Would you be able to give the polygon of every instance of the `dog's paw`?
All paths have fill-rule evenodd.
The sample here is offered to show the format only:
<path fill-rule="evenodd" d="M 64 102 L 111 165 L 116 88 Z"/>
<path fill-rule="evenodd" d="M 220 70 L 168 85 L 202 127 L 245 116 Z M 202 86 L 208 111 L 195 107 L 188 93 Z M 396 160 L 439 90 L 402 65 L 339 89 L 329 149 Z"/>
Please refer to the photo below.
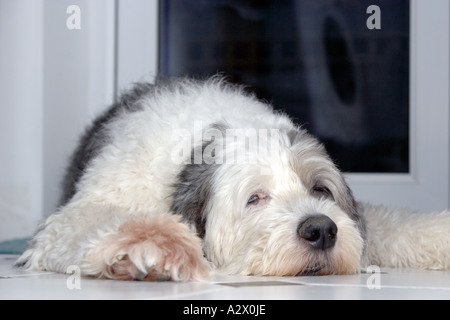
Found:
<path fill-rule="evenodd" d="M 95 247 L 96 254 L 91 253 L 87 259 L 91 260 L 96 257 L 104 260 L 100 275 L 111 279 L 157 281 L 164 280 L 185 281 L 206 279 L 209 268 L 202 252 L 200 239 L 189 230 L 188 226 L 179 222 L 180 216 L 173 216 L 141 216 L 131 219 L 120 226 L 117 233 L 109 237 L 108 242 L 103 244 L 103 249 Z"/>

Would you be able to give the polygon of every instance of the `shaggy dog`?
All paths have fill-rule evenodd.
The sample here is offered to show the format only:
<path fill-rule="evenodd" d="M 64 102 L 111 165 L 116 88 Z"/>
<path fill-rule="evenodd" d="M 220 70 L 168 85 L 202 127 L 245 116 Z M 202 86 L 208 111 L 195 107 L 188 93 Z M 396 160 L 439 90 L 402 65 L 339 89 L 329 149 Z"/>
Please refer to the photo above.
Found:
<path fill-rule="evenodd" d="M 352 274 L 371 264 L 383 267 L 406 267 L 449 270 L 450 266 L 450 212 L 420 214 L 358 204 L 340 172 L 317 140 L 295 124 L 286 115 L 276 112 L 266 103 L 259 101 L 241 87 L 229 84 L 216 77 L 205 81 L 183 79 L 157 84 L 138 84 L 95 121 L 82 138 L 73 156 L 65 178 L 62 203 L 58 211 L 41 224 L 28 248 L 18 260 L 17 265 L 29 269 L 65 272 L 70 265 L 78 265 L 84 275 L 117 279 L 159 280 L 166 279 L 181 281 L 205 279 L 211 267 L 230 274 L 288 276 L 307 275 Z"/>

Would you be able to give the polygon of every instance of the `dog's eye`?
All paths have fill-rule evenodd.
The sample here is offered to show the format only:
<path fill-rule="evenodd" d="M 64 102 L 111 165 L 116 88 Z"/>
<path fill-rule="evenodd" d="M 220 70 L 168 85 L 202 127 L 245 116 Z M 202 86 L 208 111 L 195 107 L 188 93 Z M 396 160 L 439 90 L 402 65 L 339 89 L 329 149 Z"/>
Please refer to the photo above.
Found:
<path fill-rule="evenodd" d="M 247 203 L 249 205 L 253 205 L 258 203 L 259 201 L 259 197 L 256 193 L 255 195 L 252 195 L 249 199 Z"/>
<path fill-rule="evenodd" d="M 314 186 L 312 190 L 312 191 L 314 195 L 328 197 L 332 197 L 332 194 L 328 187 L 321 186 Z"/>
<path fill-rule="evenodd" d="M 269 197 L 266 193 L 262 192 L 257 192 L 250 197 L 247 202 L 247 206 L 254 206 L 259 205 L 257 206 L 264 204 L 269 198 Z"/>

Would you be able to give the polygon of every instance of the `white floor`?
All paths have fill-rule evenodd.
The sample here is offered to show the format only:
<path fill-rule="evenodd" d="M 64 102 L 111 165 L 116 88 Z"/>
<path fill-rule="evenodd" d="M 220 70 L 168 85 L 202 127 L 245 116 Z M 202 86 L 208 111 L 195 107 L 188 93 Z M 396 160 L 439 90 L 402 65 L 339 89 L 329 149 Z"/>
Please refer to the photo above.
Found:
<path fill-rule="evenodd" d="M 190 283 L 122 281 L 105 280 L 77 277 L 76 268 L 72 274 L 37 273 L 25 273 L 12 267 L 17 256 L 7 255 L 0 255 L 0 300 L 11 299 L 181 299 L 196 300 L 200 299 L 247 300 L 281 299 L 285 300 L 322 299 L 450 299 L 450 271 L 433 271 L 382 269 L 380 273 L 365 273 L 347 276 L 293 277 L 252 277 L 216 275 L 212 275 L 208 282 L 194 282 Z"/>

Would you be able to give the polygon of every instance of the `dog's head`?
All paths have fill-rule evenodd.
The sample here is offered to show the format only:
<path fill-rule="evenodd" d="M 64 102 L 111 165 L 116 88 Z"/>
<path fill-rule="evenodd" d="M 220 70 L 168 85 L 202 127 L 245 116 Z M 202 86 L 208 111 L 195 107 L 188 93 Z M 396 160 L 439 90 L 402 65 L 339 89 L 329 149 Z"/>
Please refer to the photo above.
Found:
<path fill-rule="evenodd" d="M 192 224 L 203 241 L 205 256 L 218 268 L 230 273 L 250 275 L 273 275 L 277 276 L 343 274 L 359 272 L 364 243 L 364 229 L 354 198 L 342 175 L 319 142 L 303 130 L 297 128 L 288 130 L 250 130 L 232 131 L 222 124 L 211 127 L 213 134 L 193 153 L 202 154 L 202 163 L 186 165 L 178 177 L 172 207 L 174 212 L 183 216 L 186 222 Z M 244 139 L 235 138 L 244 133 Z"/>

